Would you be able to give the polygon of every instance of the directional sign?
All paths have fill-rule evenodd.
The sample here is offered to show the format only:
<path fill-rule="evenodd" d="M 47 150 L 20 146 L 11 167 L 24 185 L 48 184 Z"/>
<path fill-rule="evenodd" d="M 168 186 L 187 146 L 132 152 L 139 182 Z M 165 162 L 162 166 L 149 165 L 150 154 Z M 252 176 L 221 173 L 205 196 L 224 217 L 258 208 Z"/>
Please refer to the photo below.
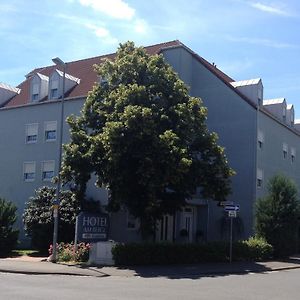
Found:
<path fill-rule="evenodd" d="M 228 217 L 232 218 L 236 218 L 237 216 L 237 211 L 233 210 L 229 210 L 231 211 L 228 211 Z"/>
<path fill-rule="evenodd" d="M 218 206 L 223 206 L 223 207 L 227 205 L 233 205 L 233 201 L 220 201 L 218 204 Z"/>
<path fill-rule="evenodd" d="M 240 206 L 238 205 L 226 205 L 224 208 L 225 211 L 239 211 Z"/>

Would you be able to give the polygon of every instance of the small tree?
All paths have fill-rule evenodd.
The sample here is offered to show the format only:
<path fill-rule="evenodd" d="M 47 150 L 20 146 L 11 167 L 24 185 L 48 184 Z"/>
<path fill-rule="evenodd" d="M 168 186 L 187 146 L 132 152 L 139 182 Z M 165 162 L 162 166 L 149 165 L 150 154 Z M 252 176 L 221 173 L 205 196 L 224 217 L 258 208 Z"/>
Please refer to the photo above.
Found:
<path fill-rule="evenodd" d="M 11 252 L 12 249 L 16 246 L 18 238 L 18 235 L 19 231 L 13 228 L 13 226 L 17 219 L 16 213 L 17 209 L 15 205 L 11 202 L 9 202 L 1 198 L 0 199 L 0 256 L 4 256 Z"/>
<path fill-rule="evenodd" d="M 255 226 L 256 234 L 261 237 L 265 238 L 267 242 L 273 246 L 275 256 L 285 256 L 293 253 L 296 251 L 297 243 L 298 225 L 299 211 L 299 202 L 297 196 L 297 188 L 294 182 L 290 179 L 282 175 L 277 175 L 270 179 L 268 186 L 268 195 L 265 197 L 258 200 L 255 207 L 255 213 L 256 219 Z"/>
<path fill-rule="evenodd" d="M 31 238 L 33 247 L 34 247 L 42 251 L 46 251 L 52 242 L 53 232 L 53 211 L 52 207 L 55 196 L 55 188 L 47 187 L 45 186 L 35 191 L 35 195 L 28 200 L 23 216 L 23 220 L 26 232 Z M 72 192 L 68 191 L 62 191 L 61 194 L 59 214 L 59 233 L 58 240 L 64 242 L 68 242 L 74 239 L 75 220 L 76 216 L 79 211 L 79 206 Z"/>
<path fill-rule="evenodd" d="M 220 201 L 224 200 L 230 191 L 230 178 L 233 173 L 227 163 L 223 148 L 217 144 L 217 135 L 208 131 L 205 123 L 207 112 L 200 99 L 189 96 L 187 87 L 165 61 L 162 55 L 149 56 L 143 48 L 136 48 L 131 41 L 120 46 L 113 61 L 108 60 L 96 68 L 102 83 L 98 85 L 90 92 L 79 117 L 70 117 L 68 121 L 71 129 L 71 142 L 65 146 L 63 173 L 64 179 L 75 183 L 78 189 L 78 194 L 82 200 L 87 183 L 91 173 L 96 173 L 98 186 L 107 187 L 110 191 L 109 209 L 116 210 L 125 205 L 132 215 L 140 219 L 142 232 L 145 235 L 154 231 L 156 221 L 164 214 L 172 214 L 185 204 L 185 200 L 192 197 L 197 187 L 201 187 L 202 197 Z"/>

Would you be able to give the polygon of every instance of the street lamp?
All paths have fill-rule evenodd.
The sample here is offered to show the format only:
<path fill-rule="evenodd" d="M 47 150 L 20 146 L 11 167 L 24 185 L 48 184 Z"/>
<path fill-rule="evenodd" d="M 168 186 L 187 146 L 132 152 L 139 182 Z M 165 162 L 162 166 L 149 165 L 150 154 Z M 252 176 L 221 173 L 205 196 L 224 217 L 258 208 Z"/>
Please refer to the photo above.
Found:
<path fill-rule="evenodd" d="M 55 262 L 56 262 L 57 258 L 57 238 L 58 234 L 59 208 L 59 202 L 61 190 L 61 177 L 60 172 L 61 174 L 62 154 L 62 142 L 63 138 L 64 116 L 64 107 L 65 87 L 66 63 L 62 61 L 59 57 L 57 57 L 52 59 L 52 60 L 54 64 L 63 68 L 63 82 L 62 91 L 61 104 L 60 127 L 60 131 L 58 143 L 58 176 L 56 190 L 56 198 L 53 204 L 53 216 L 54 220 L 53 239 L 53 247 L 52 256 L 50 257 L 50 261 Z"/>

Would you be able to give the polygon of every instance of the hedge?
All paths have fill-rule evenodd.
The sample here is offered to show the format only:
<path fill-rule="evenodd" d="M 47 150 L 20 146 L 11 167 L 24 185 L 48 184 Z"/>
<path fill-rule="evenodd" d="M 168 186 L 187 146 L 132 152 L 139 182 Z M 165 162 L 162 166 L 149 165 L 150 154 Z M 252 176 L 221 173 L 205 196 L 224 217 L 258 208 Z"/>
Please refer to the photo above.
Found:
<path fill-rule="evenodd" d="M 140 243 L 116 244 L 112 250 L 113 257 L 116 265 L 150 265 L 173 264 L 185 264 L 211 262 L 226 262 L 229 258 L 229 247 L 228 242 L 211 242 L 203 244 L 187 244 L 165 243 Z M 233 260 L 246 261 L 257 261 L 269 259 L 272 256 L 273 247 L 261 239 L 251 238 L 249 240 L 236 242 L 233 245 Z"/>

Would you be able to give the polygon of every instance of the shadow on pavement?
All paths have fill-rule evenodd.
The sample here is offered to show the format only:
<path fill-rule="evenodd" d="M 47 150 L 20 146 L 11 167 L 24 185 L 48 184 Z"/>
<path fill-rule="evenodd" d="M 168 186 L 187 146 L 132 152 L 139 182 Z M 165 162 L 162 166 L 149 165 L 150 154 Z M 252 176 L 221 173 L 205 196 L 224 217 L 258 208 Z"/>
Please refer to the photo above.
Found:
<path fill-rule="evenodd" d="M 182 278 L 198 279 L 202 277 L 214 277 L 227 276 L 233 274 L 247 274 L 251 272 L 267 272 L 272 270 L 264 265 L 256 263 L 220 263 L 218 264 L 185 265 L 177 266 L 167 266 L 145 267 L 128 267 L 127 269 L 135 270 L 136 276 L 146 277 L 144 278 L 155 277 L 166 277 L 172 279 L 184 279 Z"/>

